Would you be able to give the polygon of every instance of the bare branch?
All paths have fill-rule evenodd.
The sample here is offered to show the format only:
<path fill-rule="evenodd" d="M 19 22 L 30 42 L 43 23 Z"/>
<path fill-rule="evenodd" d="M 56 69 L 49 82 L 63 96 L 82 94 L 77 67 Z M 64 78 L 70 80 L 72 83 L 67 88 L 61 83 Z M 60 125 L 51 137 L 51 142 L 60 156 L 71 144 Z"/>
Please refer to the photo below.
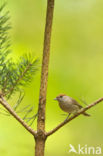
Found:
<path fill-rule="evenodd" d="M 81 109 L 82 110 L 78 111 L 78 113 L 74 115 L 68 119 L 67 119 L 62 122 L 56 127 L 52 130 L 46 133 L 46 136 L 50 136 L 51 135 L 61 128 L 68 123 L 77 117 L 81 114 L 89 109 L 99 103 L 103 101 L 103 97 L 99 99 L 86 107 Z"/>
<path fill-rule="evenodd" d="M 9 110 L 7 111 L 17 120 L 18 120 L 19 123 L 28 131 L 34 136 L 36 135 L 36 133 L 32 128 L 27 125 L 25 121 L 21 119 L 11 107 L 7 102 L 8 101 L 4 101 L 6 100 L 1 96 L 0 98 L 0 102 L 2 105 L 3 106 L 7 109 L 5 110 Z"/>

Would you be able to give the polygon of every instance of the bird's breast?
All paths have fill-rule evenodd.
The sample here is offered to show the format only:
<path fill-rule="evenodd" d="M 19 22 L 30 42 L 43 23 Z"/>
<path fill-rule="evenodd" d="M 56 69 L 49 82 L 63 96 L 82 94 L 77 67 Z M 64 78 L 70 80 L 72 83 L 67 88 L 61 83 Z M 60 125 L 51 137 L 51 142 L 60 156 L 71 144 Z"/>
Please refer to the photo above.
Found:
<path fill-rule="evenodd" d="M 79 110 L 79 107 L 78 106 L 71 103 L 64 102 L 63 104 L 63 102 L 59 102 L 59 105 L 62 110 L 68 113 L 73 113 Z"/>

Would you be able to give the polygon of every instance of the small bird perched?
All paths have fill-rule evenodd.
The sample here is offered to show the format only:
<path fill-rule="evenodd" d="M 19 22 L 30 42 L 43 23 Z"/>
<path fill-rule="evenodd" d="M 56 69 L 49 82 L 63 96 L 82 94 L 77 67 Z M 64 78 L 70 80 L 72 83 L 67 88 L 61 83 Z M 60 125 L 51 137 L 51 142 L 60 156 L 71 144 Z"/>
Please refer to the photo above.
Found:
<path fill-rule="evenodd" d="M 81 108 L 83 108 L 76 100 L 64 94 L 61 94 L 57 96 L 54 100 L 57 100 L 59 103 L 60 108 L 65 112 L 69 113 L 68 118 L 70 114 L 74 114 L 78 112 Z M 91 116 L 85 112 L 84 111 L 83 115 L 87 116 Z"/>

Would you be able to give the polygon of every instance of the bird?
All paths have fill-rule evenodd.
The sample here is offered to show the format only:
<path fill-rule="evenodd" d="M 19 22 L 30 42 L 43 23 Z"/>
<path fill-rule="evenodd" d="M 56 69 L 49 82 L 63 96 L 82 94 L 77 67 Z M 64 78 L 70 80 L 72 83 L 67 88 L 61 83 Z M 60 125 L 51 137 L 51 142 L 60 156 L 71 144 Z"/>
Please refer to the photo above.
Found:
<path fill-rule="evenodd" d="M 57 96 L 54 100 L 57 100 L 61 109 L 65 112 L 68 113 L 67 119 L 71 114 L 74 114 L 78 112 L 79 110 L 83 108 L 76 100 L 71 97 L 64 94 L 61 94 Z M 89 116 L 91 115 L 85 112 L 81 113 L 85 116 Z"/>

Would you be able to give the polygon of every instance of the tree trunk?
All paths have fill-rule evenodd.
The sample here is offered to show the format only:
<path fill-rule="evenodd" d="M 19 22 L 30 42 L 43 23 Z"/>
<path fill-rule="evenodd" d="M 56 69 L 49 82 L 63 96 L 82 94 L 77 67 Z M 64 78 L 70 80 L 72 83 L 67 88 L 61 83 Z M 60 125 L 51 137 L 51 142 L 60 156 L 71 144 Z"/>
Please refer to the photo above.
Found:
<path fill-rule="evenodd" d="M 43 55 L 42 63 L 41 80 L 40 90 L 39 101 L 38 113 L 37 126 L 37 134 L 35 138 L 36 142 L 35 149 L 35 156 L 44 156 L 45 140 L 46 140 L 45 129 L 45 116 L 46 98 L 47 90 L 48 74 L 49 61 L 50 53 L 50 46 L 51 36 L 52 26 L 53 16 L 54 4 L 54 0 L 47 0 L 47 6 L 46 21 L 44 37 Z"/>
<path fill-rule="evenodd" d="M 45 140 L 43 139 L 36 139 L 35 144 L 36 142 L 35 149 L 35 156 L 44 156 L 45 142 Z"/>

